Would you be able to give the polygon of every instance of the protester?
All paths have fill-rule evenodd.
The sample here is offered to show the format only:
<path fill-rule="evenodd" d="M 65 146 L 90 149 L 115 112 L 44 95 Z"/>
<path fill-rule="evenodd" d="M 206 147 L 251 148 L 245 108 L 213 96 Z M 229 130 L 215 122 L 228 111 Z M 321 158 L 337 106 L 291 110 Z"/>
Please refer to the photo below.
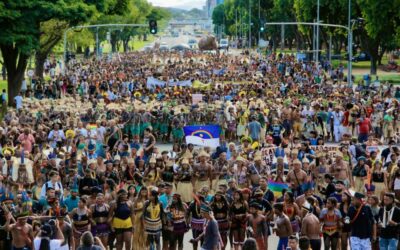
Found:
<path fill-rule="evenodd" d="M 321 237 L 326 249 L 347 249 L 349 240 L 353 249 L 376 247 L 390 249 L 398 238 L 397 216 L 400 185 L 398 124 L 400 107 L 392 86 L 383 83 L 377 88 L 362 91 L 347 84 L 312 62 L 298 61 L 294 55 L 235 55 L 228 54 L 210 55 L 202 52 L 162 53 L 133 52 L 110 60 L 70 60 L 63 74 L 49 67 L 50 81 L 37 81 L 14 99 L 17 109 L 8 109 L 0 126 L 0 202 L 0 226 L 0 245 L 2 249 L 32 247 L 36 234 L 55 217 L 65 238 L 61 248 L 90 249 L 94 241 L 119 249 L 171 248 L 187 248 L 183 235 L 191 233 L 194 239 L 189 246 L 198 249 L 229 248 L 228 243 L 235 249 L 245 248 L 246 237 L 254 237 L 259 248 L 266 249 L 279 237 L 279 250 L 286 247 L 303 248 L 291 234 L 298 233 L 307 237 L 312 250 L 321 249 Z M 56 239 L 54 227 L 49 242 Z M 7 103 L 7 94 L 4 90 L 2 102 Z M 323 225 L 319 228 L 318 218 Z"/>

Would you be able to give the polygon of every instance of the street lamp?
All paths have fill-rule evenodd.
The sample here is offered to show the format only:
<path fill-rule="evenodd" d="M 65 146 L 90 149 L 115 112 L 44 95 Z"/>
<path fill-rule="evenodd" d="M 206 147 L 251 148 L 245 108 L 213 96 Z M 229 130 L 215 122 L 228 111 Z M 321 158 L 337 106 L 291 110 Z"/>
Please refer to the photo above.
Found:
<path fill-rule="evenodd" d="M 317 39 L 316 44 L 316 64 L 318 68 L 319 56 L 319 26 L 318 24 L 317 26 L 316 35 Z M 319 24 L 320 22 L 320 0 L 318 0 L 317 3 L 317 23 Z"/>
<path fill-rule="evenodd" d="M 249 49 L 251 49 L 251 0 L 247 1 L 249 2 Z"/>

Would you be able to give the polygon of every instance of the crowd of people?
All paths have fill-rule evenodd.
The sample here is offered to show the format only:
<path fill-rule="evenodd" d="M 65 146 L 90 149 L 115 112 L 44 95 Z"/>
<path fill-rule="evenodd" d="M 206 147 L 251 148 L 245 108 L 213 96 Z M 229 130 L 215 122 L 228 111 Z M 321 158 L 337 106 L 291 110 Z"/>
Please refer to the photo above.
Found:
<path fill-rule="evenodd" d="M 344 80 L 343 67 L 333 68 L 328 64 L 319 65 L 309 62 L 297 61 L 294 55 L 271 54 L 265 57 L 255 54 L 232 55 L 195 52 L 136 52 L 109 59 L 72 60 L 62 71 L 57 63 L 46 63 L 50 80 L 42 81 L 35 79 L 24 87 L 15 99 L 16 108 L 6 113 L 0 127 L 1 158 L 0 163 L 0 249 L 68 250 L 83 249 L 189 249 L 267 249 L 272 239 L 278 239 L 277 249 L 376 249 L 389 250 L 398 249 L 400 214 L 400 150 L 398 146 L 400 129 L 400 89 L 378 80 L 353 85 Z M 185 142 L 184 126 L 219 124 L 220 132 L 218 148 L 202 147 Z"/>

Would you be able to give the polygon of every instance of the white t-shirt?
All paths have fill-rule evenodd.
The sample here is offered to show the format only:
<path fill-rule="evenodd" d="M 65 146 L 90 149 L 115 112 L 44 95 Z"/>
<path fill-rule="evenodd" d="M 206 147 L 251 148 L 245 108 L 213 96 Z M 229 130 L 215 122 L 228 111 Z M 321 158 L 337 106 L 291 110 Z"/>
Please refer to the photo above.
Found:
<path fill-rule="evenodd" d="M 14 99 L 16 103 L 16 107 L 17 109 L 21 109 L 23 105 L 23 97 L 19 95 L 17 96 L 15 96 Z"/>
<path fill-rule="evenodd" d="M 57 250 L 61 248 L 62 241 L 57 239 L 52 239 L 54 240 L 50 240 L 50 250 Z M 42 241 L 42 239 L 38 237 L 37 236 L 34 240 L 34 250 L 36 250 L 40 249 L 41 239 Z"/>

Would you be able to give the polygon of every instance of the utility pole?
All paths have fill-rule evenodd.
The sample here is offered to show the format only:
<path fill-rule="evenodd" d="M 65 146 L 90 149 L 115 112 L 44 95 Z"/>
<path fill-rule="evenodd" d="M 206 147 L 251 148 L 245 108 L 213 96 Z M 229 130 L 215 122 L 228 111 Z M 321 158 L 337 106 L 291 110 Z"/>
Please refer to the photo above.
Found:
<path fill-rule="evenodd" d="M 249 49 L 251 49 L 251 0 L 249 0 Z"/>
<path fill-rule="evenodd" d="M 316 32 L 315 27 L 316 29 L 315 20 L 314 18 L 313 23 L 313 34 L 312 49 L 313 61 L 317 60 L 316 59 L 315 54 L 316 45 L 315 44 L 316 39 L 315 36 Z"/>
<path fill-rule="evenodd" d="M 317 38 L 316 43 L 316 60 L 315 60 L 317 65 L 318 65 L 319 57 L 319 31 L 320 15 L 320 0 L 317 0 L 317 24 L 318 24 L 316 28 L 316 40 Z"/>
<path fill-rule="evenodd" d="M 96 58 L 99 59 L 99 41 L 98 32 L 99 28 L 97 26 L 96 29 Z"/>
<path fill-rule="evenodd" d="M 264 24 L 261 23 L 260 16 L 260 8 L 261 10 L 260 5 L 260 0 L 258 0 L 258 20 L 259 24 L 258 31 L 258 42 L 260 41 L 260 37 L 261 31 L 260 32 L 261 26 L 262 25 Z"/>
<path fill-rule="evenodd" d="M 348 30 L 349 28 L 348 37 L 348 57 L 349 55 L 348 62 L 348 67 L 347 65 L 348 71 L 348 77 L 347 83 L 348 81 L 348 86 L 352 86 L 352 47 L 352 36 L 351 17 L 351 0 L 348 0 Z"/>
<path fill-rule="evenodd" d="M 331 60 L 332 54 L 331 56 L 332 52 L 332 34 L 330 34 L 329 39 L 329 62 L 331 65 Z"/>
<path fill-rule="evenodd" d="M 282 24 L 281 27 L 281 53 L 283 53 L 284 47 L 285 35 L 285 31 L 284 24 Z"/>
<path fill-rule="evenodd" d="M 235 22 L 236 36 L 236 43 L 238 40 L 238 29 L 237 24 L 238 26 L 237 19 L 237 14 L 238 10 L 236 8 L 235 15 Z"/>

